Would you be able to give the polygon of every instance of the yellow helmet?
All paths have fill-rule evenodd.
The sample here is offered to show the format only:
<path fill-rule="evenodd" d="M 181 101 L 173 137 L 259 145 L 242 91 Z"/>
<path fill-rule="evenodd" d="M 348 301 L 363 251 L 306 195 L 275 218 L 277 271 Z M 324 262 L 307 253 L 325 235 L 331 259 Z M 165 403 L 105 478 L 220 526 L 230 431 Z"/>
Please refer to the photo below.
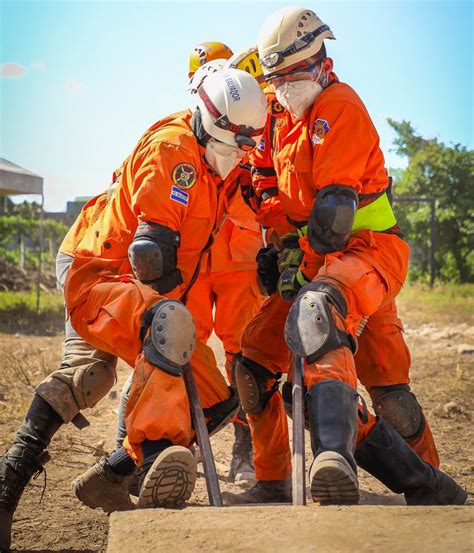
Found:
<path fill-rule="evenodd" d="M 267 85 L 264 76 L 262 67 L 259 59 L 257 46 L 255 45 L 236 54 L 229 58 L 225 64 L 224 67 L 240 69 L 252 75 L 264 90 Z"/>
<path fill-rule="evenodd" d="M 196 71 L 198 69 L 207 62 L 217 59 L 229 59 L 233 54 L 232 50 L 226 45 L 220 42 L 204 42 L 197 45 L 191 53 L 189 61 L 189 78 L 191 78 Z"/>

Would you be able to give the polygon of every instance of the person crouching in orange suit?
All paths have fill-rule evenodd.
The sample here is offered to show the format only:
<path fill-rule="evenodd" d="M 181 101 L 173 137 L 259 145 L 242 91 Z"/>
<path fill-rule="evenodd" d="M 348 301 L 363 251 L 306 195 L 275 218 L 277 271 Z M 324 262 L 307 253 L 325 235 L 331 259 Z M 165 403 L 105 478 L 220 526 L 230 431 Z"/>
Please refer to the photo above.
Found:
<path fill-rule="evenodd" d="M 222 342 L 224 347 L 226 360 L 225 365 L 229 381 L 233 384 L 232 370 L 234 359 L 240 352 L 240 340 L 243 330 L 247 324 L 259 310 L 265 298 L 258 285 L 255 258 L 262 245 L 262 236 L 259 225 L 255 221 L 254 216 L 239 192 L 232 199 L 223 224 L 209 253 L 204 256 L 200 274 L 188 296 L 187 305 L 193 316 L 196 326 L 196 337 L 201 342 L 206 343 L 213 331 Z M 238 416 L 233 420 L 235 437 L 232 453 L 229 476 L 236 484 L 245 483 L 255 480 L 253 465 L 252 445 L 249 428 L 244 412 L 240 410 Z"/>
<path fill-rule="evenodd" d="M 281 10 L 264 22 L 258 47 L 266 79 L 276 88 L 276 97 L 287 111 L 275 127 L 274 158 L 280 206 L 299 233 L 279 254 L 280 279 L 278 285 L 280 296 L 273 294 L 245 330 L 241 340 L 243 356 L 235 371 L 237 387 L 251 427 L 257 484 L 233 502 L 278 502 L 291 500 L 291 470 L 286 417 L 277 383 L 290 362 L 289 350 L 305 359 L 306 406 L 314 460 L 309 471 L 312 500 L 322 504 L 358 503 L 359 497 L 356 462 L 412 504 L 463 504 L 468 496 L 451 478 L 437 469 L 437 455 L 431 465 L 423 460 L 383 417 L 405 410 L 405 435 L 423 439 L 427 449 L 436 454 L 431 434 L 416 399 L 405 384 L 382 391 L 376 401 L 377 418 L 358 406 L 356 360 L 357 337 L 372 316 L 371 335 L 377 336 L 361 361 L 371 373 L 390 356 L 391 377 L 398 377 L 393 368 L 399 360 L 401 373 L 409 366 L 394 303 L 407 274 L 409 246 L 402 240 L 387 195 L 388 179 L 378 135 L 360 98 L 332 72 L 332 60 L 327 57 L 323 39 L 334 38 L 330 29 L 311 10 L 294 7 Z M 375 330 L 378 318 L 384 322 L 391 313 L 390 334 Z M 302 262 L 298 248 L 305 252 Z"/>
<path fill-rule="evenodd" d="M 107 493 L 115 488 L 115 501 L 120 509 L 120 496 L 127 505 L 124 477 L 135 469 L 132 459 L 139 465 L 140 494 L 137 506 L 142 507 L 181 503 L 191 496 L 196 476 L 196 462 L 189 449 L 194 437 L 181 369 L 189 361 L 195 377 L 203 407 L 209 411 L 208 424 L 212 432 L 236 411 L 238 403 L 217 368 L 212 350 L 196 340 L 192 316 L 183 303 L 198 274 L 200 258 L 213 241 L 230 198 L 236 193 L 236 182 L 242 157 L 256 145 L 265 121 L 265 98 L 255 79 L 242 71 L 229 69 L 210 76 L 200 85 L 196 110 L 178 113 L 156 123 L 144 135 L 123 168 L 121 179 L 109 202 L 94 225 L 88 229 L 77 248 L 66 282 L 65 293 L 67 308 L 76 331 L 92 345 L 119 357 L 135 367 L 127 412 L 127 437 L 124 448 L 113 453 L 107 460 L 114 486 L 107 486 Z M 76 494 L 91 506 L 101 506 L 102 498 L 99 477 L 88 479 Z"/>

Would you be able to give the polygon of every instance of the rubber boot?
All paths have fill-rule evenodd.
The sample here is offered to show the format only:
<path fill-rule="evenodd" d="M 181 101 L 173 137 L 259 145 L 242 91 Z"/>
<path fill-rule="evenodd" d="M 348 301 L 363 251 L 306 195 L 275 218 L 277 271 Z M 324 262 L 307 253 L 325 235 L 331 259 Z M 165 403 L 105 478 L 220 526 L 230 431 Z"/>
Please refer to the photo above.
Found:
<path fill-rule="evenodd" d="M 134 509 L 135 506 L 130 497 L 127 484 L 128 482 L 128 475 L 122 474 L 116 474 L 109 463 L 107 458 L 104 457 L 92 466 L 84 473 L 72 482 L 72 488 L 77 498 L 84 504 L 93 509 L 101 509 L 108 514 L 117 511 L 125 511 Z"/>
<path fill-rule="evenodd" d="M 463 505 L 467 499 L 467 493 L 451 477 L 422 460 L 420 456 L 411 448 L 392 426 L 380 417 L 378 422 L 368 436 L 357 448 L 355 455 L 358 465 L 378 479 L 392 491 L 398 494 L 403 492 L 407 505 Z"/>
<path fill-rule="evenodd" d="M 225 505 L 267 504 L 292 503 L 292 495 L 291 478 L 283 480 L 263 481 L 259 481 L 250 489 L 240 494 L 235 494 L 228 492 L 223 492 L 222 497 Z"/>
<path fill-rule="evenodd" d="M 312 448 L 314 459 L 310 469 L 310 480 L 311 494 L 314 501 L 322 505 L 357 504 L 359 500 L 359 489 L 357 477 L 357 468 L 353 453 L 355 448 L 357 432 L 358 402 L 358 396 L 357 391 L 344 382 L 331 379 L 316 383 L 309 391 L 306 396 Z"/>
<path fill-rule="evenodd" d="M 137 504 L 138 508 L 145 508 L 179 506 L 190 498 L 194 489 L 197 476 L 197 464 L 194 455 L 188 448 L 173 445 L 167 440 L 150 441 L 146 440 L 142 445 L 144 460 L 137 473 L 140 487 L 140 492 Z"/>
<path fill-rule="evenodd" d="M 46 450 L 52 438 L 63 423 L 61 417 L 39 396 L 35 395 L 26 416 L 15 437 L 13 445 L 0 459 L 0 551 L 8 551 L 11 544 L 11 537 L 12 519 L 23 491 L 31 478 L 43 472 L 43 466 L 49 459 L 49 455 Z"/>
<path fill-rule="evenodd" d="M 229 473 L 229 477 L 235 484 L 242 485 L 246 485 L 251 483 L 255 483 L 255 473 L 253 463 L 253 448 L 250 430 L 249 426 L 238 422 L 233 423 L 235 440 L 233 446 Z"/>

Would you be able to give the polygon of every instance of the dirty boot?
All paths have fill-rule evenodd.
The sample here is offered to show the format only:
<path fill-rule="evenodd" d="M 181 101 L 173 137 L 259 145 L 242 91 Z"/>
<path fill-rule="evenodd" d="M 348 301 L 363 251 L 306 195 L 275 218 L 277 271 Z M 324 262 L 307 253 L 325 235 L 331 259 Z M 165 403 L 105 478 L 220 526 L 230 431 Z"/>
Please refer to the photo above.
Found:
<path fill-rule="evenodd" d="M 107 513 L 130 510 L 134 508 L 134 504 L 131 500 L 128 490 L 127 483 L 127 475 L 123 474 L 116 474 L 109 463 L 107 458 L 104 457 L 92 466 L 72 483 L 73 490 L 77 498 L 83 503 L 93 509 L 101 509 Z"/>
<path fill-rule="evenodd" d="M 374 476 L 395 493 L 404 493 L 407 505 L 463 505 L 467 499 L 467 493 L 451 477 L 422 460 L 419 456 L 393 428 L 389 423 L 380 418 L 375 426 L 365 440 L 356 448 L 355 457 L 359 466 Z"/>
<path fill-rule="evenodd" d="M 194 489 L 197 475 L 197 466 L 195 457 L 189 449 L 181 446 L 168 445 L 163 448 L 162 444 L 158 444 L 158 451 L 154 450 L 153 444 L 170 441 L 160 440 L 154 442 L 146 440 L 142 448 L 144 459 L 143 463 L 137 473 L 140 485 L 140 493 L 137 506 L 143 508 L 178 506 L 189 499 Z"/>
<path fill-rule="evenodd" d="M 35 395 L 25 418 L 16 435 L 12 446 L 0 460 L 0 551 L 8 551 L 11 544 L 11 536 L 12 518 L 24 489 L 31 478 L 43 472 L 43 466 L 49 459 L 49 454 L 45 451 L 54 435 L 64 422 L 57 414 L 43 399 Z"/>
<path fill-rule="evenodd" d="M 225 505 L 265 504 L 278 503 L 292 503 L 291 478 L 283 480 L 263 481 L 259 481 L 250 489 L 240 494 L 235 494 L 228 492 L 223 492 L 222 497 Z"/>
<path fill-rule="evenodd" d="M 311 438 L 311 443 L 314 459 L 310 469 L 310 480 L 311 494 L 314 501 L 322 505 L 358 504 L 359 499 L 359 490 L 356 464 L 353 453 L 355 448 L 357 432 L 358 402 L 358 393 L 345 382 L 329 379 L 315 384 L 306 395 Z"/>
<path fill-rule="evenodd" d="M 255 482 L 255 473 L 253 463 L 253 446 L 249 426 L 239 423 L 234 423 L 234 431 L 235 439 L 233 447 L 229 473 L 229 478 L 235 483 L 239 485 L 245 485 Z"/>

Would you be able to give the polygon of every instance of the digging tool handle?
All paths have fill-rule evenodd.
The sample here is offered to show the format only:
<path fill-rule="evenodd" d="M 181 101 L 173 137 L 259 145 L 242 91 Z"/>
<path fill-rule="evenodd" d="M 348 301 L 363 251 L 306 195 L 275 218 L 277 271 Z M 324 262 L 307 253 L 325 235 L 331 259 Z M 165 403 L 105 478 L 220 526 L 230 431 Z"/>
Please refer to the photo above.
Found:
<path fill-rule="evenodd" d="M 188 364 L 183 367 L 183 375 L 186 389 L 191 409 L 192 418 L 196 434 L 198 445 L 200 449 L 203 465 L 208 495 L 211 506 L 219 507 L 223 506 L 220 488 L 215 464 L 206 424 L 191 366 Z"/>
<path fill-rule="evenodd" d="M 293 461 L 292 488 L 293 506 L 301 506 L 306 505 L 305 468 L 304 403 L 304 357 L 293 354 L 293 377 L 292 400 L 293 440 Z"/>

